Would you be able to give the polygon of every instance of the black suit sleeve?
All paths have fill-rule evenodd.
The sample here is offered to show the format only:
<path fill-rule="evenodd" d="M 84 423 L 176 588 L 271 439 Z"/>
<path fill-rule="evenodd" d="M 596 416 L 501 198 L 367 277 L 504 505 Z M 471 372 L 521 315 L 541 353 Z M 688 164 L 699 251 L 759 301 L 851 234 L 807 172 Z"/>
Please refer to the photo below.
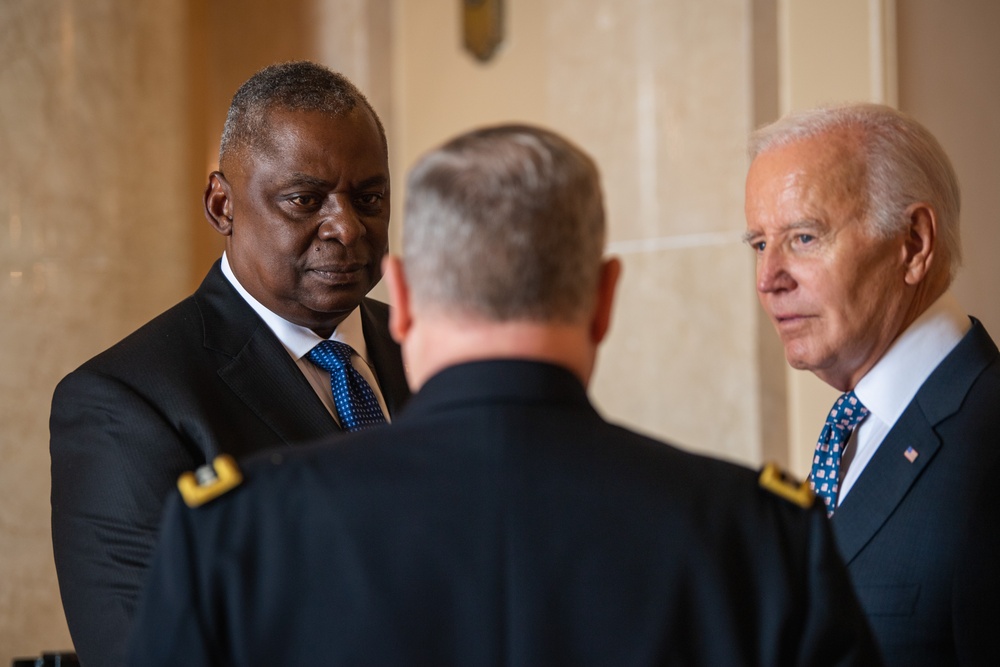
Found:
<path fill-rule="evenodd" d="M 156 538 L 164 500 L 175 484 L 178 471 L 189 470 L 201 463 L 157 410 L 117 379 L 85 371 L 76 371 L 60 383 L 54 394 L 50 423 L 52 533 L 54 554 L 63 605 L 77 653 L 86 667 L 121 664 L 124 657 L 124 644 Z"/>
<path fill-rule="evenodd" d="M 837 550 L 825 511 L 817 504 L 809 511 L 808 522 L 807 580 L 804 589 L 808 591 L 800 652 L 795 665 L 827 665 L 867 667 L 881 665 L 883 661 L 872 632 L 851 584 L 847 571 Z"/>

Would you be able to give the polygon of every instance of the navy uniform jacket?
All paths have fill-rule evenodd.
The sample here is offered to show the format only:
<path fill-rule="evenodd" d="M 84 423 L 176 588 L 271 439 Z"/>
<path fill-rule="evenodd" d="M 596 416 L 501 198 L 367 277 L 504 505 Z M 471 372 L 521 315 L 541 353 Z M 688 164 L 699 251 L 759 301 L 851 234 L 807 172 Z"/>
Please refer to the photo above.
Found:
<path fill-rule="evenodd" d="M 541 363 L 509 360 L 468 363 L 446 369 L 429 380 L 394 423 L 332 441 L 255 458 L 244 467 L 246 483 L 197 508 L 187 508 L 176 493 L 171 500 L 131 646 L 131 665 L 286 665 L 726 665 L 879 665 L 876 649 L 819 505 L 804 509 L 761 488 L 753 471 L 688 453 L 605 422 L 592 407 L 580 382 L 565 369 Z"/>
<path fill-rule="evenodd" d="M 1000 561 L 989 562 L 983 554 L 996 551 L 998 524 L 995 512 L 989 516 L 975 508 L 991 496 L 995 504 L 1000 481 L 988 471 L 1000 465 L 1000 354 L 982 325 L 974 319 L 972 328 L 925 382 L 887 436 L 832 519 L 835 537 L 888 664 L 903 666 L 1000 665 L 1000 598 L 981 595 L 976 590 L 1000 589 Z M 992 632 L 971 631 L 971 624 L 989 623 Z"/>
<path fill-rule="evenodd" d="M 122 664 L 129 625 L 152 553 L 164 503 L 181 472 L 192 469 L 224 452 L 240 457 L 277 445 L 294 443 L 340 431 L 338 426 L 277 338 L 230 284 L 216 262 L 196 293 L 67 376 L 55 389 L 50 420 L 52 471 L 52 524 L 54 553 L 62 600 L 77 653 L 86 667 Z M 392 413 L 408 395 L 399 349 L 387 334 L 387 305 L 366 299 L 361 307 L 364 336 L 386 403 Z"/>

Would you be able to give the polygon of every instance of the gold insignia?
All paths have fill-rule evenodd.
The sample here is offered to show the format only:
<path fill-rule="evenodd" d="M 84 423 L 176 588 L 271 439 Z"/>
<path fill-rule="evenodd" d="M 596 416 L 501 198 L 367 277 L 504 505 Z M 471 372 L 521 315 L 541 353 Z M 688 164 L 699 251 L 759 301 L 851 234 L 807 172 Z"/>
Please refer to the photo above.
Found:
<path fill-rule="evenodd" d="M 767 463 L 762 470 L 759 479 L 759 483 L 761 487 L 803 508 L 808 508 L 812 506 L 814 499 L 814 495 L 807 481 L 799 482 L 795 480 L 773 463 Z"/>
<path fill-rule="evenodd" d="M 186 472 L 179 477 L 177 484 L 185 503 L 192 508 L 200 506 L 236 487 L 242 482 L 242 475 L 233 458 L 225 453 L 216 457 L 212 463 L 203 465 L 193 472 Z"/>

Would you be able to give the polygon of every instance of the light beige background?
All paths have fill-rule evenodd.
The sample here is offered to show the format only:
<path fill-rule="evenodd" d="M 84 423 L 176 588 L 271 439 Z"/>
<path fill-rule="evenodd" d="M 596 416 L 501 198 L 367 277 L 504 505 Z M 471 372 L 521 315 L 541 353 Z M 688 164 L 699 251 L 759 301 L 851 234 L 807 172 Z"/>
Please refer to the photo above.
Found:
<path fill-rule="evenodd" d="M 624 260 L 625 270 L 615 321 L 591 393 L 607 416 L 688 447 L 752 465 L 776 458 L 802 476 L 830 391 L 807 375 L 789 371 L 754 296 L 752 256 L 740 243 L 746 132 L 786 109 L 842 99 L 885 100 L 913 113 L 936 132 L 954 159 L 965 189 L 964 230 L 967 266 L 955 290 L 995 335 L 1000 331 L 998 239 L 1000 127 L 997 123 L 1000 5 L 989 0 L 842 0 L 834 4 L 807 0 L 506 0 L 506 41 L 491 63 L 476 63 L 461 47 L 458 0 L 182 0 L 5 0 L 0 5 L 0 455 L 0 659 L 71 647 L 58 596 L 49 537 L 47 418 L 52 391 L 58 378 L 192 291 L 222 248 L 200 213 L 201 190 L 213 163 L 225 110 L 236 86 L 256 69 L 275 60 L 312 57 L 348 74 L 366 91 L 388 126 L 395 183 L 393 240 L 398 239 L 405 170 L 421 152 L 454 133 L 482 124 L 515 120 L 544 124 L 570 136 L 595 156 L 602 168 L 610 219 L 610 249 Z"/>

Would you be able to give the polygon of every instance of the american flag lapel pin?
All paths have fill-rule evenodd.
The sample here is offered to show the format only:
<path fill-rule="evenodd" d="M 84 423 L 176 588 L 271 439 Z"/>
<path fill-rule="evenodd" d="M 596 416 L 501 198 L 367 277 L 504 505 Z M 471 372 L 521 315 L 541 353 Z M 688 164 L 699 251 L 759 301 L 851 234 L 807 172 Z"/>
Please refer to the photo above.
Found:
<path fill-rule="evenodd" d="M 908 446 L 904 452 L 904 456 L 911 464 L 915 461 L 919 455 L 919 453 L 912 446 Z"/>

